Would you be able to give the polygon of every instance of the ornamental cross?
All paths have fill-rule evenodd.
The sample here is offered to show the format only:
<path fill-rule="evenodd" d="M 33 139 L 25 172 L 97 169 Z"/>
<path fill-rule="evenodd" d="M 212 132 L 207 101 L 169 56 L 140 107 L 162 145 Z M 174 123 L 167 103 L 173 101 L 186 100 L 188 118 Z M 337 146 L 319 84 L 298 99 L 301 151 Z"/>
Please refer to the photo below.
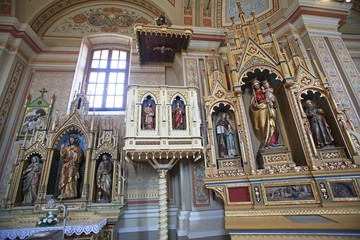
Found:
<path fill-rule="evenodd" d="M 48 91 L 44 88 L 40 90 L 41 94 L 42 99 L 43 97 L 45 92 L 46 93 Z"/>

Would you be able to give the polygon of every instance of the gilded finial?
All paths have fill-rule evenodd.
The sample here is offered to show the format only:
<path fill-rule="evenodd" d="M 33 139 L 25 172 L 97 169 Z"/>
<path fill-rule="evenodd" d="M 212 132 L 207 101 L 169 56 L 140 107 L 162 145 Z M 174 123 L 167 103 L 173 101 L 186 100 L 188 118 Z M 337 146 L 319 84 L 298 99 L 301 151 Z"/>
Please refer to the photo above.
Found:
<path fill-rule="evenodd" d="M 270 23 L 268 21 L 267 25 L 269 28 L 270 33 L 273 34 L 274 32 L 272 28 Z"/>

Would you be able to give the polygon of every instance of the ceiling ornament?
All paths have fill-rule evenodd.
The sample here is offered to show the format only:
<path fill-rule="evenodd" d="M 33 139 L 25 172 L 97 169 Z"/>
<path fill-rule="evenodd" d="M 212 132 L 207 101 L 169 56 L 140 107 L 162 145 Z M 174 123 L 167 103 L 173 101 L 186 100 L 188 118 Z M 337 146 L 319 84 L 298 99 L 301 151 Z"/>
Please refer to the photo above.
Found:
<path fill-rule="evenodd" d="M 60 0 L 50 6 L 42 11 L 32 20 L 30 24 L 32 28 L 35 32 L 41 32 L 46 30 L 48 24 L 56 21 L 55 18 L 58 19 L 62 17 L 58 15 L 62 15 L 64 18 L 72 13 L 77 10 L 88 9 L 99 5 L 95 5 L 96 1 L 82 0 Z M 137 11 L 146 9 L 146 13 L 153 18 L 154 16 L 158 16 L 163 12 L 158 7 L 146 0 L 123 0 L 119 2 L 113 1 L 112 6 L 117 7 L 121 7 L 125 8 L 134 9 Z M 109 5 L 111 2 L 109 0 Z M 94 3 L 94 5 L 90 4 Z"/>
<path fill-rule="evenodd" d="M 241 1 L 241 6 L 244 12 L 247 24 L 248 22 L 250 25 L 253 20 L 251 15 L 251 11 L 255 13 L 256 17 L 259 22 L 263 21 L 271 16 L 280 9 L 279 0 L 253 0 L 251 1 Z M 237 0 L 220 0 L 218 4 L 217 25 L 218 28 L 227 27 L 231 27 L 231 17 L 234 17 L 235 24 L 240 22 L 239 13 L 237 5 Z"/>

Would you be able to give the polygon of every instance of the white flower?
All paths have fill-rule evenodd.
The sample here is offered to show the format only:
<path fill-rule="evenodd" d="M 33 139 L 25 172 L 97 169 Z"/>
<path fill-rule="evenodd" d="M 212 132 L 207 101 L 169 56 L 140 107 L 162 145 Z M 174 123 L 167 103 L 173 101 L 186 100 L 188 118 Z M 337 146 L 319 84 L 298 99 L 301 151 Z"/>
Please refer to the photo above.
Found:
<path fill-rule="evenodd" d="M 51 211 L 47 213 L 50 215 L 53 215 L 52 211 Z"/>
<path fill-rule="evenodd" d="M 50 222 L 51 224 L 53 220 L 50 218 L 46 221 L 50 224 Z"/>
<path fill-rule="evenodd" d="M 41 221 L 44 223 L 46 223 L 47 219 L 45 218 Z"/>
<path fill-rule="evenodd" d="M 54 218 L 54 221 L 59 222 L 58 218 Z"/>
<path fill-rule="evenodd" d="M 38 225 L 39 225 L 43 222 L 40 221 L 38 221 Z"/>

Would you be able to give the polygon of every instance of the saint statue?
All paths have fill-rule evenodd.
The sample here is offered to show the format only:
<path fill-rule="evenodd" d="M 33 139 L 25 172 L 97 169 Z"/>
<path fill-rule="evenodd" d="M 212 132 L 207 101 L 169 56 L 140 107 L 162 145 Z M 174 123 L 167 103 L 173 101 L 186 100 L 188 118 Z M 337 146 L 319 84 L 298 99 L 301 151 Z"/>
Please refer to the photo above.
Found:
<path fill-rule="evenodd" d="M 59 184 L 59 190 L 61 190 L 61 193 L 58 198 L 60 199 L 67 198 L 77 198 L 78 194 L 78 181 L 80 177 L 79 166 L 83 159 L 83 152 L 78 143 L 78 137 L 74 134 L 69 135 L 69 145 L 65 147 L 62 143 L 61 147 L 60 155 L 63 160 L 62 163 Z"/>
<path fill-rule="evenodd" d="M 101 159 L 102 159 L 99 165 L 97 172 L 97 191 L 98 197 L 97 195 L 98 202 L 108 202 L 111 200 L 112 184 L 112 175 L 113 165 L 109 156 L 105 154 L 103 154 Z"/>
<path fill-rule="evenodd" d="M 233 156 L 237 155 L 236 151 L 235 142 L 235 134 L 232 128 L 231 124 L 229 124 L 225 134 L 226 134 L 226 140 L 228 155 L 233 155 Z"/>
<path fill-rule="evenodd" d="M 186 129 L 185 124 L 185 110 L 181 107 L 179 101 L 178 103 L 177 101 L 176 106 L 173 110 L 173 129 L 178 130 L 182 130 Z"/>
<path fill-rule="evenodd" d="M 317 148 L 323 147 L 323 146 L 332 144 L 334 140 L 333 136 L 332 135 L 331 130 L 326 120 L 324 111 L 321 109 L 316 108 L 316 107 L 311 100 L 306 100 L 305 103 L 304 111 L 306 114 L 309 120 L 312 135 L 314 143 L 315 144 Z"/>
<path fill-rule="evenodd" d="M 155 128 L 155 113 L 153 109 L 152 105 L 149 101 L 146 105 L 146 106 L 143 111 L 143 129 L 150 130 L 154 130 Z"/>
<path fill-rule="evenodd" d="M 39 156 L 32 156 L 31 158 L 31 162 L 28 166 L 23 172 L 23 196 L 24 198 L 22 204 L 25 205 L 30 205 L 35 201 L 40 180 L 42 170 L 42 166 L 43 166 L 40 160 Z"/>
<path fill-rule="evenodd" d="M 228 153 L 228 152 L 226 144 L 227 141 L 226 136 L 226 132 L 230 124 L 228 120 L 227 119 L 227 115 L 224 111 L 223 113 L 222 111 L 220 119 L 217 121 L 216 126 L 216 130 L 218 145 L 218 150 L 220 157 L 222 157 L 229 154 Z"/>
<path fill-rule="evenodd" d="M 253 90 L 253 95 L 251 99 L 250 106 L 250 117 L 252 121 L 253 130 L 256 136 L 260 142 L 262 148 L 267 148 L 277 146 L 278 142 L 278 133 L 276 123 L 277 116 L 274 102 L 275 98 L 272 94 L 271 89 L 265 90 L 265 87 L 261 88 L 259 81 L 255 79 L 252 86 Z"/>

